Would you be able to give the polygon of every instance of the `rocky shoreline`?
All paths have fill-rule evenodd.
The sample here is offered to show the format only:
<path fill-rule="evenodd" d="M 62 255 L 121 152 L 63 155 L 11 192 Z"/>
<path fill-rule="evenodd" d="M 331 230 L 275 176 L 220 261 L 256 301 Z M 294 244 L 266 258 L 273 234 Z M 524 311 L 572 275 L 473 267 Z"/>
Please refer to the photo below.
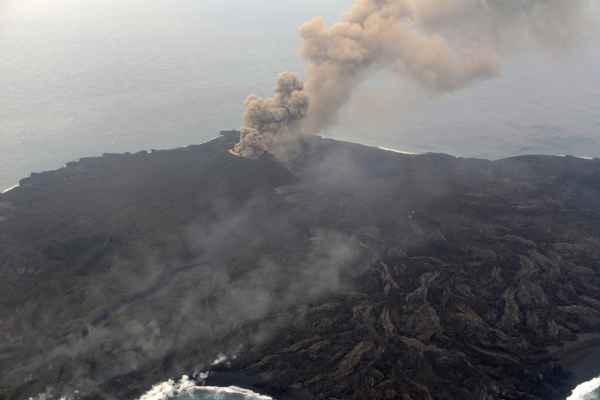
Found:
<path fill-rule="evenodd" d="M 579 335 L 576 340 L 567 343 L 562 347 L 551 351 L 554 353 L 554 357 L 558 359 L 566 367 L 570 367 L 575 366 L 580 359 L 585 357 L 590 352 L 592 352 L 600 348 L 600 334 L 592 333 Z"/>
<path fill-rule="evenodd" d="M 597 361 L 600 360 L 600 337 L 596 334 L 590 334 L 575 342 L 567 344 L 562 350 L 558 352 L 556 356 L 563 367 L 572 372 L 573 382 L 582 383 L 600 376 L 600 363 Z"/>
<path fill-rule="evenodd" d="M 600 319 L 600 162 L 566 157 L 531 156 L 495 161 L 457 158 L 440 154 L 406 155 L 320 138 L 307 139 L 297 157 L 284 163 L 267 156 L 247 161 L 227 153 L 238 133 L 228 132 L 207 144 L 180 149 L 82 159 L 56 171 L 33 175 L 20 182 L 20 187 L 0 196 L 0 326 L 0 399 L 21 400 L 42 392 L 57 397 L 77 390 L 88 399 L 133 399 L 159 381 L 213 368 L 221 383 L 242 386 L 283 399 L 392 399 L 415 400 L 486 399 L 564 400 L 577 379 L 568 373 L 579 356 L 598 346 Z M 210 365 L 220 352 L 232 360 L 216 368 Z"/>

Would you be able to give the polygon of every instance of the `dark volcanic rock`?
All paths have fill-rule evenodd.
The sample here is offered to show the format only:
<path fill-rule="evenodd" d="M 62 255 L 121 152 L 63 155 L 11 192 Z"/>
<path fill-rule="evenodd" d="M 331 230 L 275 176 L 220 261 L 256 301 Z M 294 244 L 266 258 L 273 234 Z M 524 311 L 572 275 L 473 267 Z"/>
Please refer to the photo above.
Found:
<path fill-rule="evenodd" d="M 43 392 L 57 395 L 78 390 L 90 399 L 134 398 L 156 381 L 205 370 L 220 352 L 236 358 L 216 367 L 215 382 L 250 386 L 283 399 L 563 399 L 570 382 L 557 357 L 562 346 L 600 328 L 600 162 L 566 157 L 527 156 L 493 162 L 432 154 L 408 156 L 357 145 L 314 138 L 303 143 L 302 156 L 284 164 L 266 156 L 256 160 L 241 160 L 226 152 L 237 138 L 233 131 L 207 144 L 183 149 L 82 159 L 60 170 L 31 176 L 21 182 L 21 187 L 0 197 L 0 389 L 0 398 L 21 399 Z"/>

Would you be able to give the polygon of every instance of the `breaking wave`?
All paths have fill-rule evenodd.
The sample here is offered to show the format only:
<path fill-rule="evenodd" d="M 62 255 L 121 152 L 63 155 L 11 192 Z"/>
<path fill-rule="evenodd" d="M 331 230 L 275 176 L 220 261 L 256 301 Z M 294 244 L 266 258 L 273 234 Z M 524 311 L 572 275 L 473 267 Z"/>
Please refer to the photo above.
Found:
<path fill-rule="evenodd" d="M 233 386 L 223 387 L 199 386 L 197 382 L 184 375 L 178 382 L 172 379 L 158 384 L 138 399 L 141 400 L 275 400 L 268 396 L 262 395 L 249 390 Z"/>
<path fill-rule="evenodd" d="M 566 400 L 600 400 L 600 377 L 598 377 L 582 384 L 578 386 L 574 389 L 572 393 Z"/>

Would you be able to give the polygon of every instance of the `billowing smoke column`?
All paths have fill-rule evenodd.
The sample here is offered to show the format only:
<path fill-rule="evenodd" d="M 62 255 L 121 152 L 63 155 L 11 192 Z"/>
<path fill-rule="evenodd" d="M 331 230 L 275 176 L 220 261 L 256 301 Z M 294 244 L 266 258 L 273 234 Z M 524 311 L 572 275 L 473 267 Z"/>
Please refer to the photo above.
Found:
<path fill-rule="evenodd" d="M 304 84 L 291 73 L 281 74 L 275 97 L 264 99 L 252 96 L 247 99 L 240 144 L 235 147 L 234 152 L 244 157 L 256 157 L 266 151 L 272 151 L 276 145 L 303 134 L 314 134 L 335 123 L 339 110 L 349 99 L 355 86 L 366 78 L 369 72 L 379 68 L 391 70 L 431 91 L 441 93 L 460 89 L 475 81 L 498 75 L 501 56 L 513 47 L 527 43 L 561 46 L 573 41 L 582 22 L 588 0 L 356 0 L 350 10 L 340 21 L 329 27 L 320 16 L 315 18 L 299 27 L 304 44 L 300 54 L 308 63 Z"/>
<path fill-rule="evenodd" d="M 309 103 L 303 84 L 297 77 L 290 73 L 282 73 L 279 78 L 275 94 L 272 98 L 261 98 L 254 96 L 247 97 L 245 104 L 244 125 L 241 130 L 241 142 L 234 147 L 233 152 L 243 157 L 254 158 L 271 149 L 277 144 L 282 142 L 287 138 L 292 138 L 299 133 L 299 122 L 306 117 Z"/>

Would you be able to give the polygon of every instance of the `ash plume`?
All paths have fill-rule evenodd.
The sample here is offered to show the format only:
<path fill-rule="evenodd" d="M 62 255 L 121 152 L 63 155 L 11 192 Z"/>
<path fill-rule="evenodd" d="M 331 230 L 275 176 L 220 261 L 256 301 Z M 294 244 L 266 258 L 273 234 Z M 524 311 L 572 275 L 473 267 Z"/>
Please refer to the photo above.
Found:
<path fill-rule="evenodd" d="M 350 98 L 355 87 L 377 69 L 388 69 L 434 93 L 444 93 L 461 89 L 472 83 L 499 75 L 501 63 L 507 54 L 516 47 L 539 45 L 561 48 L 575 42 L 585 23 L 588 0 L 356 0 L 348 12 L 335 24 L 328 26 L 322 17 L 315 17 L 298 28 L 304 41 L 300 54 L 307 62 L 304 84 L 291 73 L 281 74 L 274 97 L 264 99 L 252 95 L 247 99 L 240 142 L 232 151 L 243 157 L 255 158 L 266 151 L 276 152 L 277 146 L 304 134 L 315 134 L 334 124 L 340 109 Z"/>
<path fill-rule="evenodd" d="M 234 147 L 233 152 L 243 157 L 253 158 L 273 148 L 275 144 L 295 134 L 298 128 L 297 124 L 306 116 L 308 109 L 308 97 L 304 89 L 303 83 L 293 74 L 287 72 L 280 75 L 277 84 L 275 95 L 269 98 L 262 98 L 250 95 L 245 102 L 244 125 L 240 132 L 241 140 L 239 144 Z"/>

